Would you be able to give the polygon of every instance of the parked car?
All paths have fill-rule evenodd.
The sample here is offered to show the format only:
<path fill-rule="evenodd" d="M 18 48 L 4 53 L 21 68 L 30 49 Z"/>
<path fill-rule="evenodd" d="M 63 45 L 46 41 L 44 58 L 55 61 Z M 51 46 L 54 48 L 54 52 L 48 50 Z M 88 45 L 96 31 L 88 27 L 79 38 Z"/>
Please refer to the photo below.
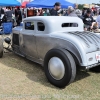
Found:
<path fill-rule="evenodd" d="M 19 26 L 14 28 L 12 34 L 12 40 L 11 44 L 12 50 L 13 52 L 30 60 L 40 64 L 43 66 L 44 66 L 45 74 L 49 82 L 54 85 L 58 87 L 62 88 L 74 81 L 76 74 L 76 68 L 79 68 L 76 66 L 80 66 L 80 67 L 85 70 L 100 65 L 100 37 L 94 33 L 90 32 L 85 32 L 83 29 L 83 23 L 81 19 L 76 17 L 53 16 L 35 16 L 37 17 L 33 17 L 25 18 L 23 21 L 23 26 Z M 3 51 L 2 41 L 1 43 L 0 41 L 0 57 L 2 57 Z M 5 42 L 9 44 L 10 43 L 10 39 L 6 37 Z"/>

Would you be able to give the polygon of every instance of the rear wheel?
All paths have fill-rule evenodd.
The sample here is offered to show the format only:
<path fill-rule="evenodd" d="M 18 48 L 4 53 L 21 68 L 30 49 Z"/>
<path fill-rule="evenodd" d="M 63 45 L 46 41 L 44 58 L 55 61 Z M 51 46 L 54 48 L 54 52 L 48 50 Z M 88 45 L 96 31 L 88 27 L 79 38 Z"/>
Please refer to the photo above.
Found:
<path fill-rule="evenodd" d="M 63 88 L 69 84 L 74 81 L 76 74 L 76 67 L 75 62 L 72 56 L 68 51 L 64 50 L 56 49 L 52 49 L 54 50 L 49 51 L 46 56 L 44 62 L 44 67 L 46 76 L 49 82 L 54 85 L 58 87 Z"/>

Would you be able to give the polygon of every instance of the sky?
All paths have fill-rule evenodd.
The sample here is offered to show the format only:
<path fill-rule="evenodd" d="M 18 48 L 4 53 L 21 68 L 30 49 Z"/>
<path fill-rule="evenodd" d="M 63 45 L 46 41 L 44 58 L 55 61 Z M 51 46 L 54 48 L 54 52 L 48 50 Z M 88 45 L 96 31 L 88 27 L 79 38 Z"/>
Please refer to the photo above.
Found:
<path fill-rule="evenodd" d="M 89 4 L 96 3 L 100 3 L 100 0 L 66 0 L 73 3 L 84 4 Z M 28 0 L 24 0 L 22 1 L 26 1 Z M 21 0 L 17 0 L 20 1 L 21 3 Z"/>
<path fill-rule="evenodd" d="M 100 3 L 100 0 L 66 0 L 73 3 L 84 4 L 89 4 L 96 3 Z"/>

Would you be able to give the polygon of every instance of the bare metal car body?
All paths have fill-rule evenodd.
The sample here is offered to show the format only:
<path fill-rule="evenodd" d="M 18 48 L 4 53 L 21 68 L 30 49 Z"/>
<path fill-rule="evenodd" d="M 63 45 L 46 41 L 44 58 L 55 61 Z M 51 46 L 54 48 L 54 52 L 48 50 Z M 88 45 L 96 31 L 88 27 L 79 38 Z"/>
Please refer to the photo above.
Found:
<path fill-rule="evenodd" d="M 63 87 L 67 85 L 74 80 L 76 73 L 76 69 L 75 65 L 77 64 L 77 65 L 81 66 L 82 69 L 87 69 L 100 65 L 100 36 L 94 33 L 90 32 L 85 32 L 83 29 L 83 22 L 80 18 L 74 17 L 54 16 L 40 16 L 38 17 L 33 17 L 25 18 L 23 21 L 23 26 L 16 27 L 13 29 L 12 38 L 12 46 L 13 52 L 17 54 L 27 58 L 28 59 L 38 63 L 44 66 L 48 66 L 45 71 L 47 77 L 51 83 L 59 87 Z M 77 27 L 74 27 L 74 24 L 77 24 Z M 67 73 L 70 73 L 70 75 L 67 75 Z M 65 60 L 68 59 L 70 60 Z M 69 66 L 68 68 L 66 67 Z M 67 77 L 67 82 L 66 80 Z M 75 64 L 74 62 L 75 60 Z M 70 67 L 71 65 L 71 69 Z"/>
<path fill-rule="evenodd" d="M 79 18 L 67 17 L 54 17 L 49 16 L 51 17 L 33 17 L 27 18 L 23 20 L 23 28 L 21 27 L 17 27 L 13 29 L 13 36 L 14 34 L 18 35 L 19 39 L 19 45 L 17 45 L 13 44 L 13 48 L 15 48 L 15 52 L 27 57 L 30 59 L 35 61 L 41 64 L 43 64 L 44 58 L 47 52 L 52 49 L 55 48 L 63 48 L 71 52 L 77 59 L 81 67 L 82 66 L 88 68 L 98 65 L 98 62 L 95 57 L 97 56 L 95 55 L 100 53 L 100 38 L 96 34 L 88 32 L 84 32 L 83 29 L 83 23 Z M 35 26 L 34 30 L 25 30 L 25 22 L 34 22 L 34 26 Z M 45 26 L 45 30 L 43 31 L 38 31 L 37 24 L 38 22 L 42 22 Z M 77 23 L 78 25 L 78 27 L 66 27 L 68 26 L 62 27 L 63 26 L 61 25 L 65 23 Z"/>

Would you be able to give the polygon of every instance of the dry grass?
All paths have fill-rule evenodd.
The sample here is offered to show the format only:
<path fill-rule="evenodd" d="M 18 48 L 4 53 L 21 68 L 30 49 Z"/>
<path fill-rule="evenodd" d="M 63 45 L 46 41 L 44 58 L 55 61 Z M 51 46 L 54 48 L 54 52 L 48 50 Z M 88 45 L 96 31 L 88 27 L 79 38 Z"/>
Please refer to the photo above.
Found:
<path fill-rule="evenodd" d="M 39 65 L 23 58 L 16 55 L 12 53 L 8 53 L 3 55 L 5 56 L 1 59 L 0 60 L 0 100 L 75 100 L 100 100 L 100 73 L 87 72 L 83 71 L 79 71 L 77 72 L 77 76 L 74 82 L 68 86 L 64 89 L 60 89 L 50 84 L 47 80 L 45 76 L 43 68 Z"/>

